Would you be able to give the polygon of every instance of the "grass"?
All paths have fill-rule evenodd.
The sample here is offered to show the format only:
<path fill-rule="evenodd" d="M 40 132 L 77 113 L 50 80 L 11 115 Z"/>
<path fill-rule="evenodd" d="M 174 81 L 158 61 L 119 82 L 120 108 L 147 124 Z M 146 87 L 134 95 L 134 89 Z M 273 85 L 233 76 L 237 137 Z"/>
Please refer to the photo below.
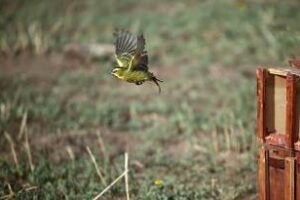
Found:
<path fill-rule="evenodd" d="M 298 3 L 294 0 L 283 3 L 253 1 L 249 2 L 239 1 L 159 1 L 97 1 L 5 1 L 0 1 L 0 63 L 0 119 L 0 198 L 33 199 L 92 199 L 106 188 L 98 174 L 102 175 L 108 185 L 124 172 L 124 152 L 129 152 L 128 175 L 128 186 L 131 199 L 256 199 L 256 147 L 255 137 L 256 97 L 255 68 L 261 64 L 286 66 L 289 58 L 298 56 L 300 39 Z M 148 84 L 139 87 L 118 81 L 109 75 L 112 58 L 101 58 L 85 62 L 63 56 L 64 45 L 72 43 L 113 43 L 112 31 L 116 27 L 126 27 L 135 32 L 142 30 L 146 36 L 152 71 L 164 80 L 160 96 L 154 85 Z M 126 187 L 122 179 L 105 194 L 102 199 L 126 199 Z M 18 138 L 23 117 L 26 112 L 28 117 L 22 131 L 26 129 L 27 137 Z M 87 149 L 87 145 L 95 158 L 93 163 Z M 155 180 L 161 180 L 163 185 L 154 184 Z M 33 170 L 29 160 L 29 155 L 32 159 Z"/>

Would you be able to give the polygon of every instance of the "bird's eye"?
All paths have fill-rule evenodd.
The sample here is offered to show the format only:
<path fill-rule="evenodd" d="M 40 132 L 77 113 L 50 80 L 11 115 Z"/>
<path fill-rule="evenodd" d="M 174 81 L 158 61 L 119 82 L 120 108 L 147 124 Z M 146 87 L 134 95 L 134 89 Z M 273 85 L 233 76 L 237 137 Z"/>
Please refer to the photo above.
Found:
<path fill-rule="evenodd" d="M 111 73 L 113 74 L 117 72 L 119 70 L 117 69 L 113 69 Z"/>

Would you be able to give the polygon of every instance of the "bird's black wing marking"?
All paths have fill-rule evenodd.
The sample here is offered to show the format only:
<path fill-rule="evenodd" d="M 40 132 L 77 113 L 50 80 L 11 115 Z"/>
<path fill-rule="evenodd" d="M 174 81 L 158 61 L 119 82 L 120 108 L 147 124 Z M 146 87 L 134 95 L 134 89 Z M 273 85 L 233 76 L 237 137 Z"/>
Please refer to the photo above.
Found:
<path fill-rule="evenodd" d="M 140 54 L 140 56 L 143 52 L 145 47 L 145 39 L 143 35 L 144 34 L 141 34 L 137 36 L 137 41 L 136 50 L 136 54 Z"/>
<path fill-rule="evenodd" d="M 143 34 L 142 34 L 137 37 L 137 47 L 136 54 L 139 54 L 139 58 L 137 62 L 136 66 L 134 66 L 134 69 L 137 70 L 144 71 L 148 71 L 148 56 L 147 51 L 144 50 L 146 44 L 145 39 Z"/>
<path fill-rule="evenodd" d="M 143 50 L 145 49 L 145 39 L 143 35 L 144 34 L 141 34 L 137 36 L 137 41 L 136 50 L 134 55 L 134 59 L 132 69 L 133 70 L 148 71 L 148 58 L 147 51 Z"/>
<path fill-rule="evenodd" d="M 140 58 L 138 62 L 134 68 L 136 70 L 144 71 L 148 71 L 148 56 L 146 51 L 144 51 Z"/>

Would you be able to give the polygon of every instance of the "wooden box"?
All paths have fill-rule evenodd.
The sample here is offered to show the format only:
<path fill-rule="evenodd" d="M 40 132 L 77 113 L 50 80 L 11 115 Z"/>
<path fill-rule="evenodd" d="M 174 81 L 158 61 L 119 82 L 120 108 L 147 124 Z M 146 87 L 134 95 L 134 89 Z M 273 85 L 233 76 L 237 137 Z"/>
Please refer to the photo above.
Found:
<path fill-rule="evenodd" d="M 260 142 L 293 150 L 296 148 L 300 150 L 299 133 L 300 117 L 300 70 L 292 68 L 290 69 L 269 69 L 261 68 L 257 70 L 257 137 Z"/>
<path fill-rule="evenodd" d="M 293 68 L 287 69 L 277 69 L 271 68 L 269 69 L 261 68 L 257 70 L 257 137 L 260 144 L 260 148 L 258 162 L 258 187 L 260 200 L 300 200 L 300 144 L 299 140 L 300 136 L 299 132 L 300 122 L 300 69 Z"/>
<path fill-rule="evenodd" d="M 300 200 L 300 151 L 298 156 L 290 155 L 294 153 L 289 150 L 282 148 L 271 146 L 265 145 L 267 146 L 262 146 L 259 152 L 258 165 L 258 182 L 259 200 Z"/>

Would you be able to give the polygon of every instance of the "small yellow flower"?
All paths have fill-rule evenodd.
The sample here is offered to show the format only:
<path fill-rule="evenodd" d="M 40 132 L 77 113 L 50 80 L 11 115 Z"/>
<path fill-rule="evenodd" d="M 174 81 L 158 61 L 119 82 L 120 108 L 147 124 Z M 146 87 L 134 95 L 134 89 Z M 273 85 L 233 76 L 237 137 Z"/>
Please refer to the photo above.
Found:
<path fill-rule="evenodd" d="M 154 185 L 159 188 L 162 188 L 164 186 L 164 182 L 162 180 L 158 179 L 157 178 L 154 182 Z"/>

